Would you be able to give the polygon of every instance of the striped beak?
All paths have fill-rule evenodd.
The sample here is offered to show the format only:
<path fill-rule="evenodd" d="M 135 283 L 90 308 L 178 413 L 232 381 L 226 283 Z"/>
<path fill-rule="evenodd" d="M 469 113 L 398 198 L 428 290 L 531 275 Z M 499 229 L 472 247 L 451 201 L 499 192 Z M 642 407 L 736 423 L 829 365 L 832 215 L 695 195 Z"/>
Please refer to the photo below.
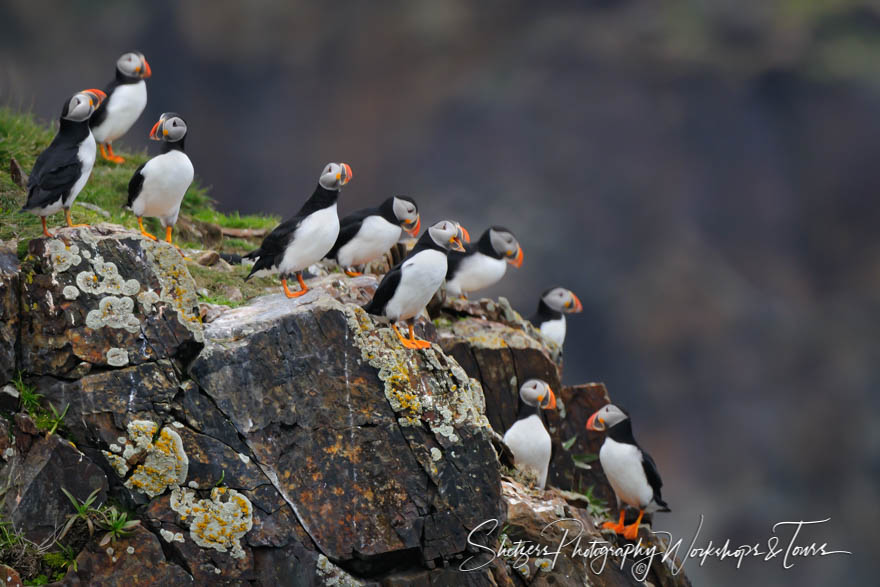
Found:
<path fill-rule="evenodd" d="M 595 412 L 588 420 L 586 426 L 587 430 L 596 431 L 605 431 L 605 425 L 604 421 L 600 418 L 598 418 L 598 412 Z"/>
<path fill-rule="evenodd" d="M 508 262 L 515 267 L 519 268 L 522 264 L 523 260 L 523 251 L 521 247 L 522 246 L 518 246 L 517 251 L 515 256 L 508 257 Z"/>
<path fill-rule="evenodd" d="M 150 78 L 152 74 L 150 66 L 146 59 L 143 59 L 143 64 L 142 68 L 138 68 L 137 71 L 142 79 Z"/>
<path fill-rule="evenodd" d="M 341 171 L 337 176 L 337 180 L 340 182 L 340 186 L 343 186 L 350 182 L 353 176 L 351 168 L 348 164 L 344 163 L 340 163 Z"/>
<path fill-rule="evenodd" d="M 165 120 L 164 117 L 158 120 L 153 126 L 149 134 L 149 138 L 153 140 L 162 140 L 163 135 L 168 133 L 164 132 L 163 125 Z"/>
<path fill-rule="evenodd" d="M 569 292 L 571 297 L 571 299 L 565 303 L 565 311 L 568 313 L 578 313 L 582 311 L 583 307 L 581 302 L 573 292 Z"/>
<path fill-rule="evenodd" d="M 106 99 L 106 93 L 101 90 L 97 89 L 88 89 L 83 91 L 79 93 L 87 94 L 91 97 L 93 101 L 91 104 L 94 108 L 98 108 L 102 102 Z"/>
<path fill-rule="evenodd" d="M 420 230 L 420 215 L 414 223 L 409 223 L 408 225 L 404 225 L 404 231 L 414 237 L 417 236 Z"/>
<path fill-rule="evenodd" d="M 556 397 L 554 393 L 551 388 L 547 386 L 549 397 L 547 401 L 546 405 L 542 405 L 542 409 L 549 410 L 556 409 Z M 543 404 L 544 397 L 543 396 L 539 398 L 539 403 Z"/>

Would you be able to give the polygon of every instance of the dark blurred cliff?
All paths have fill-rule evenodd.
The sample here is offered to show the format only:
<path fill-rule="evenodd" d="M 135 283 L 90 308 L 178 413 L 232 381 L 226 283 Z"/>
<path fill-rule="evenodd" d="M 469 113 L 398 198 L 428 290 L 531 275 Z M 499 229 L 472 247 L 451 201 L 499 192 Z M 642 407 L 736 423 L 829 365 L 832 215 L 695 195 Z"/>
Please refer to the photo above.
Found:
<path fill-rule="evenodd" d="M 880 438 L 872 429 L 879 410 L 880 352 L 875 327 L 880 305 L 880 174 L 873 160 L 880 147 L 880 13 L 868 0 L 745 3 L 722 0 L 659 3 L 615 1 L 532 3 L 401 2 L 339 6 L 304 2 L 118 3 L 6 1 L 0 7 L 0 100 L 32 109 L 42 118 L 54 119 L 66 93 L 109 81 L 115 56 L 133 47 L 144 51 L 153 66 L 148 110 L 124 143 L 144 147 L 150 123 L 163 110 L 182 112 L 193 130 L 188 147 L 199 175 L 223 208 L 287 214 L 298 206 L 327 160 L 351 161 L 357 178 L 341 203 L 343 212 L 401 191 L 418 199 L 426 220 L 452 215 L 478 233 L 489 223 L 511 227 L 523 243 L 527 262 L 495 289 L 528 314 L 542 288 L 559 283 L 578 292 L 586 312 L 569 323 L 565 374 L 571 381 L 606 380 L 633 414 L 637 433 L 661 465 L 674 513 L 662 522 L 677 535 L 690 536 L 705 513 L 704 536 L 746 542 L 767 538 L 775 521 L 833 518 L 814 538 L 844 549 L 870 552 L 878 545 L 863 509 L 879 494 Z M 707 565 L 688 574 L 711 583 L 865 581 L 871 565 L 862 556 L 805 561 L 786 573 L 774 565 Z"/>

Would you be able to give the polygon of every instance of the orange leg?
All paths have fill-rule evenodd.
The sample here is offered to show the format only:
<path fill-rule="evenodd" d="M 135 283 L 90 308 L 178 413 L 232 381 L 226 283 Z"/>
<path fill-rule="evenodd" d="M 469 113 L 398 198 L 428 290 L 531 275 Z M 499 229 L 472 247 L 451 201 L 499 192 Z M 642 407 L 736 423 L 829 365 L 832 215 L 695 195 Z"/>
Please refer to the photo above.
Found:
<path fill-rule="evenodd" d="M 86 224 L 75 224 L 72 222 L 70 210 L 69 209 L 65 209 L 65 216 L 68 228 L 69 227 L 87 227 L 90 225 Z"/>
<path fill-rule="evenodd" d="M 363 272 L 359 272 L 349 268 L 344 269 L 344 273 L 350 277 L 354 277 L 361 276 Z"/>
<path fill-rule="evenodd" d="M 109 141 L 107 144 L 108 156 L 107 158 L 111 161 L 117 163 L 122 163 L 126 160 L 122 157 L 114 154 L 112 145 Z"/>
<path fill-rule="evenodd" d="M 143 221 L 142 217 L 137 217 L 137 221 L 142 235 L 152 240 L 157 241 L 157 237 L 151 234 L 146 231 L 143 225 Z"/>
<path fill-rule="evenodd" d="M 613 530 L 614 532 L 619 534 L 623 532 L 625 528 L 624 521 L 625 514 L 625 510 L 621 509 L 618 523 L 608 522 L 603 523 L 602 528 L 607 529 Z"/>
<path fill-rule="evenodd" d="M 43 233 L 46 237 L 53 238 L 53 235 L 48 231 L 46 221 L 46 217 L 41 216 L 41 221 Z"/>
<path fill-rule="evenodd" d="M 631 540 L 635 540 L 638 536 L 638 530 L 643 516 L 644 510 L 640 510 L 637 520 L 632 524 L 625 527 L 623 534 L 624 538 Z"/>
<path fill-rule="evenodd" d="M 423 349 L 428 348 L 432 345 L 430 342 L 423 340 L 416 340 L 414 333 L 414 328 L 411 322 L 408 327 L 409 329 L 410 343 L 415 346 L 410 347 L 412 348 Z"/>
<path fill-rule="evenodd" d="M 287 285 L 287 279 L 285 278 L 282 279 L 282 284 L 285 294 L 288 298 L 292 298 L 299 297 L 305 294 L 309 290 L 306 284 L 303 280 L 300 273 L 297 271 L 296 276 L 301 287 L 301 290 L 297 292 L 291 292 Z"/>
<path fill-rule="evenodd" d="M 166 235 L 165 239 L 167 243 L 172 243 L 172 226 L 167 226 L 166 229 Z"/>
<path fill-rule="evenodd" d="M 394 332 L 397 336 L 401 342 L 404 347 L 409 348 L 416 348 L 411 345 L 410 340 L 403 336 L 397 328 L 396 324 L 392 324 L 391 326 Z"/>
<path fill-rule="evenodd" d="M 105 145 L 102 143 L 100 143 L 99 146 L 101 154 L 103 159 L 108 160 L 109 160 L 109 158 L 106 151 Z"/>

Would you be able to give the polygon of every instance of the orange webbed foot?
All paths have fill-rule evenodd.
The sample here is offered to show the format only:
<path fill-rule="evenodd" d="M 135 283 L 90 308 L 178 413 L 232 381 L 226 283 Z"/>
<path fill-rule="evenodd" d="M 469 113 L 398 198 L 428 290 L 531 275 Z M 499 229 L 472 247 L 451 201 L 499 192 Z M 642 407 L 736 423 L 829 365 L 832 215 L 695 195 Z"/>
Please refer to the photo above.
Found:
<path fill-rule="evenodd" d="M 638 537 L 639 525 L 634 523 L 624 528 L 622 533 L 623 537 L 630 540 L 634 540 Z"/>
<path fill-rule="evenodd" d="M 606 522 L 602 524 L 602 528 L 614 531 L 615 533 L 620 534 L 624 531 L 625 527 L 624 525 L 611 522 Z"/>
<path fill-rule="evenodd" d="M 282 284 L 284 292 L 287 298 L 298 298 L 307 293 L 308 289 L 302 281 L 300 281 L 303 288 L 296 292 L 292 292 L 288 287 L 286 279 L 282 279 Z"/>
<path fill-rule="evenodd" d="M 356 271 L 348 269 L 345 269 L 344 272 L 347 276 L 352 277 L 357 277 L 363 275 L 363 273 L 361 272 Z"/>

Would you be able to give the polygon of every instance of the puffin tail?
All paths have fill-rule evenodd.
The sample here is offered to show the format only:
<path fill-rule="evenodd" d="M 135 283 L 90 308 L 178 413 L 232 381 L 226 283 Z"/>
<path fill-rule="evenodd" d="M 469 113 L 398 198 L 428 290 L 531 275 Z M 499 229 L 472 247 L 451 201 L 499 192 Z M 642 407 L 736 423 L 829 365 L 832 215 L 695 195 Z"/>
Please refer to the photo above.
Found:
<path fill-rule="evenodd" d="M 659 496 L 655 496 L 654 499 L 655 503 L 660 507 L 655 511 L 662 512 L 671 512 L 671 511 L 666 502 L 662 500 Z"/>
<path fill-rule="evenodd" d="M 242 259 L 246 259 L 255 260 L 255 262 L 249 273 L 245 279 L 245 281 L 249 280 L 256 272 L 265 269 L 270 268 L 272 264 L 270 257 L 263 255 L 261 249 L 258 249 L 243 256 Z"/>

